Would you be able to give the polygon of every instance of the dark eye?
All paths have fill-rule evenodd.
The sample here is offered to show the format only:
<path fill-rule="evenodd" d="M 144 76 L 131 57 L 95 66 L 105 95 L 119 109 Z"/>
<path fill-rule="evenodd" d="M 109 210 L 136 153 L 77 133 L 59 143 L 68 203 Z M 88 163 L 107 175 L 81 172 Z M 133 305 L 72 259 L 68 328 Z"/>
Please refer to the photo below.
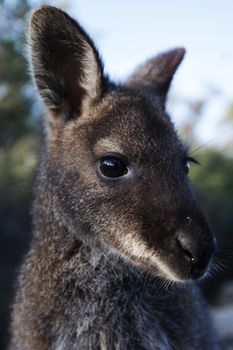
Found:
<path fill-rule="evenodd" d="M 190 168 L 190 164 L 191 162 L 196 164 L 200 165 L 200 164 L 196 159 L 189 157 L 184 161 L 184 169 L 187 175 L 189 172 Z"/>
<path fill-rule="evenodd" d="M 125 163 L 121 158 L 114 156 L 106 156 L 99 161 L 99 170 L 101 174 L 102 175 L 108 178 L 118 178 L 123 176 L 127 174 L 128 173 L 128 169 Z"/>
<path fill-rule="evenodd" d="M 190 169 L 190 164 L 189 160 L 186 160 L 184 166 L 185 173 L 188 174 Z"/>

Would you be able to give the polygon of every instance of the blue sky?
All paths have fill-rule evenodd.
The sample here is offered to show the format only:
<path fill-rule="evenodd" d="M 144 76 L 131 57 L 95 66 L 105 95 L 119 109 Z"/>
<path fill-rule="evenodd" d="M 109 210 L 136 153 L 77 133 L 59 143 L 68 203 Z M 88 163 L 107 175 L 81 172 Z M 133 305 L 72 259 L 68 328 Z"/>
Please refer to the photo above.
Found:
<path fill-rule="evenodd" d="M 199 94 L 210 84 L 222 89 L 227 96 L 233 98 L 232 80 L 233 76 L 233 0 L 207 0 L 203 1 L 183 0 L 172 1 L 166 0 L 160 1 L 146 0 L 142 1 L 124 0 L 113 1 L 101 0 L 70 0 L 68 4 L 71 12 L 87 29 L 97 43 L 105 62 L 107 70 L 114 77 L 123 78 L 139 63 L 159 52 L 177 46 L 184 46 L 187 50 L 186 58 L 179 73 L 176 78 L 175 84 L 180 91 L 189 94 Z"/>
<path fill-rule="evenodd" d="M 123 79 L 139 64 L 155 54 L 164 50 L 178 46 L 184 46 L 187 50 L 186 56 L 174 80 L 172 87 L 171 95 L 176 95 L 182 98 L 198 99 L 209 95 L 212 88 L 222 91 L 212 101 L 203 112 L 204 118 L 197 131 L 202 142 L 205 142 L 213 138 L 221 142 L 221 137 L 233 137 L 232 129 L 225 131 L 221 119 L 228 105 L 233 99 L 233 0 L 207 0 L 203 1 L 197 0 L 165 0 L 161 1 L 151 0 L 120 0 L 116 1 L 98 0 L 68 0 L 67 4 L 70 12 L 88 31 L 97 44 L 102 56 L 108 73 L 115 79 Z M 186 109 L 177 104 L 171 111 L 178 125 L 185 117 Z"/>
<path fill-rule="evenodd" d="M 198 99 L 209 95 L 212 89 L 220 90 L 220 94 L 216 96 L 203 112 L 204 116 L 203 120 L 198 131 L 199 135 L 203 142 L 215 137 L 219 139 L 218 134 L 225 135 L 224 126 L 221 121 L 223 115 L 229 103 L 233 101 L 233 0 L 178 0 L 174 1 L 170 0 L 120 0 L 116 1 L 104 0 L 48 0 L 51 4 L 63 7 L 82 24 L 94 40 L 103 58 L 107 72 L 116 80 L 124 80 L 136 66 L 157 53 L 178 46 L 184 46 L 187 51 L 185 58 L 174 80 L 171 91 L 171 96 L 178 96 L 182 99 Z M 184 119 L 187 111 L 180 103 L 170 107 L 177 124 Z M 226 137 L 233 137 L 233 129 L 228 131 Z"/>

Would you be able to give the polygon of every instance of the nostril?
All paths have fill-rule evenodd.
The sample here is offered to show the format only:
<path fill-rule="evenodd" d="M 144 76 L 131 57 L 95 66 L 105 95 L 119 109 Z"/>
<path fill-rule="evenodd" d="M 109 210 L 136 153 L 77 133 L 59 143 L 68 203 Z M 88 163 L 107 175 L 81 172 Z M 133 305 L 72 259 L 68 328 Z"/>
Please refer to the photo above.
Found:
<path fill-rule="evenodd" d="M 192 218 L 189 216 L 188 215 L 185 219 L 186 223 L 190 225 L 192 222 Z"/>
<path fill-rule="evenodd" d="M 183 258 L 185 258 L 189 265 L 189 273 L 191 278 L 194 279 L 199 278 L 203 274 L 207 267 L 211 257 L 214 251 L 215 245 L 216 244 L 214 240 L 208 243 L 199 243 L 188 235 L 184 235 L 186 234 L 182 232 L 176 237 L 176 241 L 179 251 L 183 253 Z"/>
<path fill-rule="evenodd" d="M 177 237 L 176 240 L 177 244 L 179 248 L 179 249 L 183 251 L 186 257 L 192 265 L 196 263 L 198 259 L 194 252 L 193 251 L 190 241 L 187 238 L 183 237 Z"/>

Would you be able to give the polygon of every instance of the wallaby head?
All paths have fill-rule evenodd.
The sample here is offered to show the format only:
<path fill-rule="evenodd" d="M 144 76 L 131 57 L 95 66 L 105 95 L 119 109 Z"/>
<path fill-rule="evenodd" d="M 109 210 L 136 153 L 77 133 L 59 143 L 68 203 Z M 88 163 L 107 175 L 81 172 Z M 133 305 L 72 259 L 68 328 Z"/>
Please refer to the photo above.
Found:
<path fill-rule="evenodd" d="M 187 175 L 190 161 L 185 148 L 179 140 L 165 108 L 166 96 L 174 74 L 184 55 L 184 49 L 180 48 L 161 54 L 140 67 L 124 85 L 117 85 L 111 82 L 104 73 L 102 62 L 92 41 L 76 21 L 62 11 L 52 7 L 44 6 L 33 13 L 30 25 L 29 36 L 32 75 L 46 110 L 46 128 L 47 132 L 46 153 L 41 178 L 41 191 L 46 191 L 54 217 L 66 230 L 66 234 L 83 241 L 94 249 L 97 247 L 121 256 L 153 273 L 175 281 L 182 281 L 201 277 L 207 270 L 215 245 L 213 237 L 195 198 Z"/>

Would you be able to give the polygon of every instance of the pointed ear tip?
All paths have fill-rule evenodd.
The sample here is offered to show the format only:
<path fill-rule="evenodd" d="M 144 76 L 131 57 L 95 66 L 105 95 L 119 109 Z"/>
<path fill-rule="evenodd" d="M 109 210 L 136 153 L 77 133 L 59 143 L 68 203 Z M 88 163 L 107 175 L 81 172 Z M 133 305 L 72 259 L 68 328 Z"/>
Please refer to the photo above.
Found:
<path fill-rule="evenodd" d="M 51 14 L 52 15 L 64 12 L 62 10 L 56 7 L 48 5 L 41 5 L 33 10 L 31 14 L 30 21 L 30 27 L 34 25 L 35 24 L 41 23 L 41 22 L 44 18 L 48 18 Z"/>
<path fill-rule="evenodd" d="M 174 49 L 175 57 L 176 57 L 178 62 L 180 63 L 183 59 L 186 53 L 186 49 L 183 47 L 179 47 Z"/>
<path fill-rule="evenodd" d="M 178 47 L 177 49 L 176 47 L 176 51 L 180 54 L 178 55 L 182 56 L 182 59 L 184 57 L 186 53 L 186 49 L 183 47 Z"/>
<path fill-rule="evenodd" d="M 48 12 L 50 7 L 51 6 L 43 5 L 34 9 L 31 13 L 29 24 L 29 31 L 32 27 L 33 29 L 33 26 L 38 24 L 38 22 L 40 22 L 42 16 Z"/>
<path fill-rule="evenodd" d="M 43 5 L 39 6 L 32 10 L 31 16 L 31 20 L 37 19 L 39 17 L 43 14 L 49 11 L 52 7 L 53 6 L 46 5 Z"/>
<path fill-rule="evenodd" d="M 183 47 L 176 47 L 176 48 L 169 50 L 167 53 L 172 56 L 177 57 L 177 59 L 181 61 L 185 55 L 186 53 L 186 49 Z"/>
<path fill-rule="evenodd" d="M 160 60 L 164 62 L 173 62 L 173 63 L 178 65 L 183 59 L 185 55 L 186 51 L 187 50 L 183 47 L 177 47 L 164 51 L 160 53 L 151 60 L 155 60 L 155 62 L 160 61 Z"/>

